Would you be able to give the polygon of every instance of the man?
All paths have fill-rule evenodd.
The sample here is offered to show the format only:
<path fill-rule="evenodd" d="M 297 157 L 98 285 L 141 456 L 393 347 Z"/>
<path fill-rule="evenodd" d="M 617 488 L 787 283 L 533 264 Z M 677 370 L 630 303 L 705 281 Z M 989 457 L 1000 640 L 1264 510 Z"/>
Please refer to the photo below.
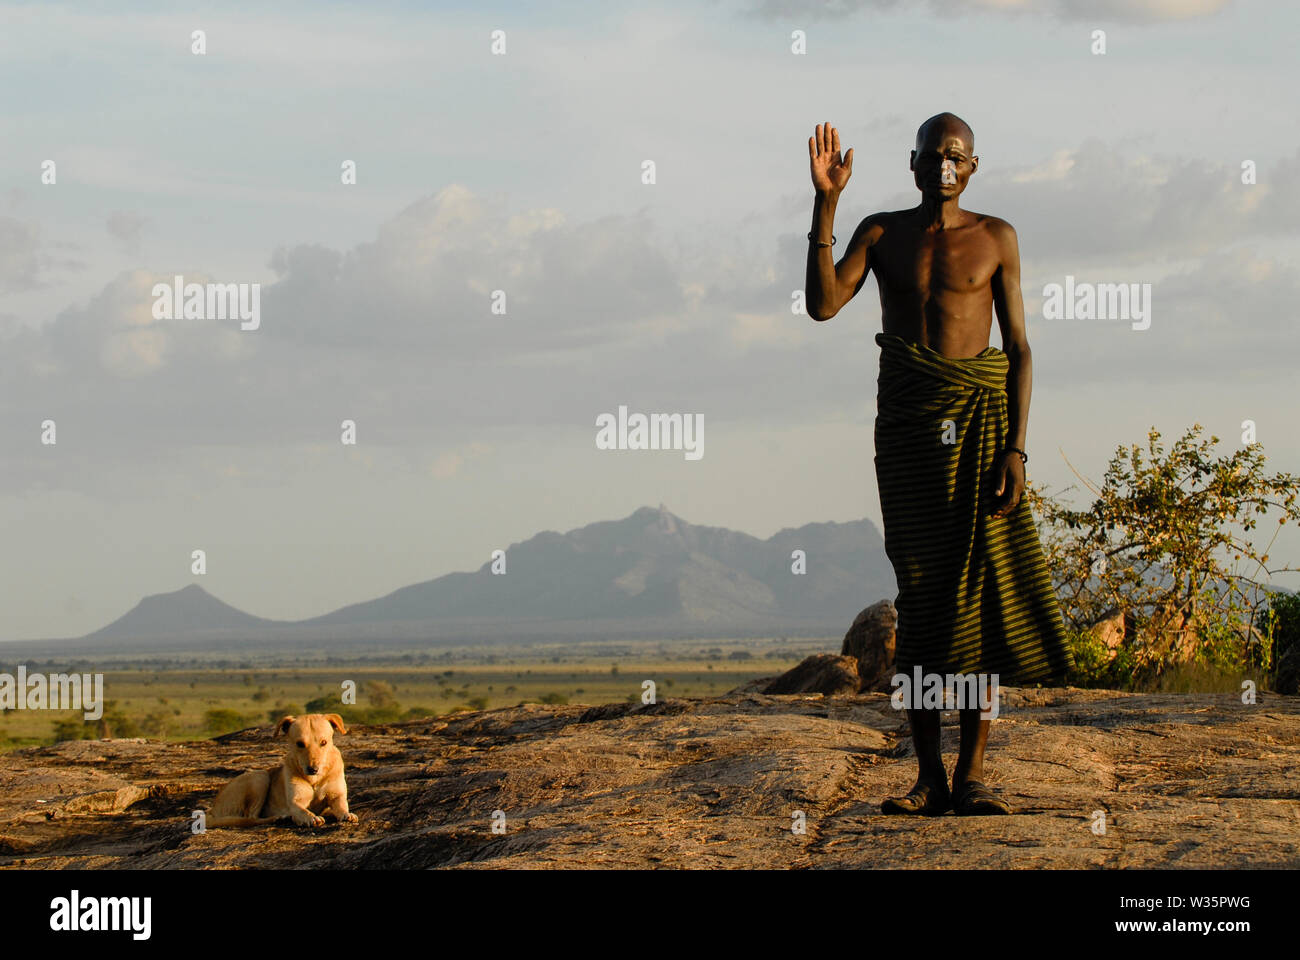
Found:
<path fill-rule="evenodd" d="M 869 270 L 877 276 L 883 323 L 875 432 L 876 465 L 887 550 L 898 580 L 897 671 L 905 675 L 976 675 L 995 685 L 1060 681 L 1072 665 L 1063 622 L 1023 487 L 1032 357 L 1025 335 L 1016 232 L 1000 218 L 961 209 L 959 199 L 979 164 L 970 126 L 949 112 L 922 123 L 909 161 L 921 202 L 913 209 L 873 214 L 859 224 L 837 265 L 831 254 L 834 208 L 852 172 L 853 149 L 841 158 L 838 132 L 828 124 L 818 125 L 808 145 L 815 198 L 807 266 L 806 294 L 809 313 L 818 322 L 831 318 L 859 291 Z M 906 796 L 885 799 L 882 812 L 934 816 L 952 809 L 959 814 L 1008 814 L 1012 810 L 981 781 L 990 720 L 977 705 L 960 704 L 960 750 L 950 790 L 940 748 L 940 710 L 913 701 L 906 705 L 918 762 L 918 780 Z M 1001 331 L 1002 350 L 988 345 L 994 311 Z"/>

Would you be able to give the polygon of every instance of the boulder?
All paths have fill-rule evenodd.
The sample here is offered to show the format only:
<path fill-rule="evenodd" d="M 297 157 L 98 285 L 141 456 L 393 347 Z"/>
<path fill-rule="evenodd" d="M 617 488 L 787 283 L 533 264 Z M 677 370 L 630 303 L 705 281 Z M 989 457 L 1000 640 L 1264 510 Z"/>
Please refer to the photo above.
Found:
<path fill-rule="evenodd" d="M 863 610 L 855 619 L 844 638 L 841 654 L 856 658 L 861 692 L 891 690 L 889 681 L 894 672 L 897 613 L 892 601 L 882 600 Z"/>
<path fill-rule="evenodd" d="M 861 682 L 857 670 L 858 661 L 854 657 L 829 654 L 818 654 L 807 657 L 795 667 L 773 680 L 762 692 L 766 695 L 812 693 L 819 693 L 829 696 L 858 693 Z"/>
<path fill-rule="evenodd" d="M 1107 648 L 1112 654 L 1118 651 L 1127 640 L 1131 640 L 1135 635 L 1135 619 L 1133 614 L 1118 608 L 1112 608 L 1090 625 L 1089 629 Z"/>

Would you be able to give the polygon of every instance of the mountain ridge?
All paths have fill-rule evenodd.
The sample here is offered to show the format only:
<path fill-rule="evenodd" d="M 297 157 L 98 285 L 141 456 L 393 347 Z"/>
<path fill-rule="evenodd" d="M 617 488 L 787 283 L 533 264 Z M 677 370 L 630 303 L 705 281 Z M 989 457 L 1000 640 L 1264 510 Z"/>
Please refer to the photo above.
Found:
<path fill-rule="evenodd" d="M 622 519 L 598 521 L 567 531 L 544 530 L 505 548 L 505 574 L 493 574 L 491 559 L 473 571 L 459 571 L 400 587 L 383 595 L 299 620 L 276 620 L 255 616 L 222 601 L 195 583 L 173 592 L 148 595 L 118 619 L 75 640 L 110 641 L 217 633 L 245 634 L 289 628 L 362 627 L 442 621 L 498 624 L 504 631 L 510 622 L 593 621 L 711 627 L 725 631 L 729 625 L 751 627 L 766 621 L 848 623 L 868 603 L 894 594 L 894 581 L 879 532 L 871 521 L 819 522 L 781 529 L 765 540 L 729 528 L 694 525 L 661 506 L 640 508 Z M 791 572 L 795 549 L 806 551 L 806 574 Z"/>

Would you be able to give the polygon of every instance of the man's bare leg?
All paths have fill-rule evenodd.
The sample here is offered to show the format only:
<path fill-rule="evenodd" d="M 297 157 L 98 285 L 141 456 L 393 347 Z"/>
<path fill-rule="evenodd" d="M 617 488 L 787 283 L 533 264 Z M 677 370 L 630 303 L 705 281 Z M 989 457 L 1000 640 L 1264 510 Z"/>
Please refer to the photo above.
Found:
<path fill-rule="evenodd" d="M 908 715 L 918 766 L 918 780 L 905 797 L 888 797 L 881 805 L 882 812 L 889 814 L 911 814 L 932 816 L 944 813 L 950 808 L 951 799 L 941 752 L 941 711 L 933 709 L 908 709 Z"/>
<path fill-rule="evenodd" d="M 997 798 L 983 782 L 983 760 L 990 728 L 991 718 L 984 716 L 979 708 L 960 710 L 960 744 L 958 761 L 953 773 L 952 786 L 953 808 L 960 815 L 1003 815 L 1012 813 L 1009 805 Z"/>

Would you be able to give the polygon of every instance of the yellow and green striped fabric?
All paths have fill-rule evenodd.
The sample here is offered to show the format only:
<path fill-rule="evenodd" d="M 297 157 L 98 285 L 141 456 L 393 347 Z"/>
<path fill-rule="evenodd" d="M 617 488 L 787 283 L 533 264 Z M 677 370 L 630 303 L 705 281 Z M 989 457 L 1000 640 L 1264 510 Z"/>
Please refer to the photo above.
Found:
<path fill-rule="evenodd" d="M 1006 387 L 1009 358 L 991 345 L 973 358 L 949 358 L 930 348 L 882 332 L 875 339 L 881 350 L 875 442 L 875 463 L 883 515 L 885 547 L 898 583 L 896 664 L 899 672 L 910 673 L 918 665 L 924 673 L 996 673 L 1002 686 L 1060 682 L 1072 665 L 1063 619 L 1026 497 L 1005 519 L 991 517 L 998 482 L 992 470 L 1009 432 Z"/>

